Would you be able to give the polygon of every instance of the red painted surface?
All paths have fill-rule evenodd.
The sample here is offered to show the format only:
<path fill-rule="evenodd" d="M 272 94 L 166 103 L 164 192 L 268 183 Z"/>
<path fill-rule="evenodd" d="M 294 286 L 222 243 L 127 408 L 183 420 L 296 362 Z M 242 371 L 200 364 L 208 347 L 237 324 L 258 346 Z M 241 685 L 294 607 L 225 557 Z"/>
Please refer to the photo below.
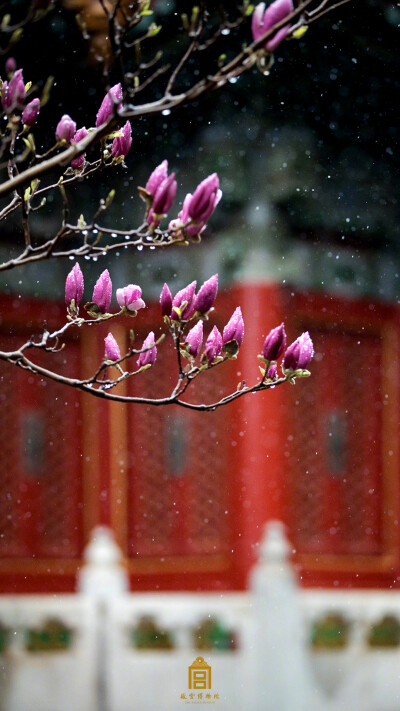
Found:
<path fill-rule="evenodd" d="M 38 589 L 51 576 L 52 560 L 65 561 L 67 565 L 59 564 L 61 576 L 80 556 L 83 544 L 83 502 L 81 456 L 81 438 L 83 423 L 80 397 L 73 391 L 68 391 L 62 386 L 0 362 L 1 393 L 0 464 L 1 497 L 0 512 L 0 548 L 1 564 L 0 589 L 7 591 L 37 590 L 35 562 L 44 574 Z M 28 310 L 25 303 L 12 304 L 9 299 L 4 299 L 2 331 L 8 333 L 2 340 L 2 347 L 15 349 L 34 332 L 35 325 L 44 319 L 44 304 L 33 303 Z M 67 374 L 79 371 L 79 343 L 73 339 L 68 345 L 68 363 L 64 364 L 66 354 L 62 351 L 51 356 L 40 351 L 33 352 L 32 357 L 39 365 L 47 367 L 51 360 Z M 61 312 L 49 304 L 47 323 L 58 317 Z M 72 580 L 65 579 L 65 589 L 72 587 Z"/>
<path fill-rule="evenodd" d="M 0 472 L 2 492 L 0 554 L 0 592 L 72 591 L 89 531 L 98 523 L 112 525 L 126 557 L 133 590 L 221 590 L 245 588 L 266 520 L 278 518 L 285 522 L 296 553 L 294 558 L 305 585 L 397 587 L 400 574 L 398 524 L 399 315 L 394 307 L 315 294 L 296 294 L 273 285 L 245 284 L 219 296 L 215 313 L 205 325 L 205 336 L 215 323 L 222 329 L 238 304 L 242 306 L 246 334 L 238 359 L 199 377 L 192 401 L 218 400 L 242 382 L 253 383 L 259 376 L 257 355 L 269 330 L 285 320 L 289 343 L 304 330 L 310 330 L 317 352 L 311 365 L 312 377 L 262 394 L 251 395 L 213 413 L 196 413 L 176 407 L 116 406 L 48 383 L 1 363 L 3 414 Z M 1 297 L 2 329 L 11 348 L 39 329 L 45 318 L 50 329 L 64 323 L 64 306 Z M 70 374 L 90 373 L 102 360 L 107 331 L 133 324 L 121 319 L 91 330 L 89 347 L 76 333 L 60 356 L 60 367 Z M 155 369 L 129 381 L 126 392 L 144 395 L 166 395 L 172 388 L 175 355 L 167 340 L 160 347 Z M 134 324 L 138 346 L 151 328 L 158 338 L 161 321 L 158 304 L 140 313 Z M 29 450 L 38 462 L 30 473 L 21 444 L 26 427 L 39 428 L 43 451 Z"/>

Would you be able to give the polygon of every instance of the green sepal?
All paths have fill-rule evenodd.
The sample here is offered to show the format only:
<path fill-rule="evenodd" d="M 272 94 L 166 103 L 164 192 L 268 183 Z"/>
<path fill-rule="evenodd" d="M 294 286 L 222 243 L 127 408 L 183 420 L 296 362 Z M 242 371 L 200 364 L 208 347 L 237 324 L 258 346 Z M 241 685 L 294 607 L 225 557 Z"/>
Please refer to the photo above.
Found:
<path fill-rule="evenodd" d="M 147 36 L 151 38 L 155 36 L 159 33 L 163 26 L 159 25 L 158 26 L 154 23 L 152 23 L 149 28 Z"/>
<path fill-rule="evenodd" d="M 303 25 L 298 28 L 292 33 L 292 37 L 295 39 L 299 39 L 304 36 L 308 29 L 308 25 Z"/>
<path fill-rule="evenodd" d="M 146 370 L 153 366 L 149 363 L 145 365 L 140 367 L 136 372 L 136 374 L 137 374 Z"/>

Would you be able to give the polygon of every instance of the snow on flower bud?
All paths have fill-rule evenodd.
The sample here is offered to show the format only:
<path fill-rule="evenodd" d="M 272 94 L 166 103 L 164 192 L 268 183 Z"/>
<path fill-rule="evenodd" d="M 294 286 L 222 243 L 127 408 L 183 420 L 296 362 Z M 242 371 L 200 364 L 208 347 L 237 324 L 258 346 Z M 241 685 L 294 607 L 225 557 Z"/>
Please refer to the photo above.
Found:
<path fill-rule="evenodd" d="M 214 326 L 207 339 L 205 345 L 205 357 L 210 365 L 216 357 L 220 355 L 222 348 L 222 336 L 217 327 Z"/>
<path fill-rule="evenodd" d="M 58 124 L 56 130 L 56 139 L 59 141 L 65 140 L 68 143 L 70 143 L 75 134 L 76 130 L 76 124 L 71 118 L 68 114 L 64 114 Z"/>
<path fill-rule="evenodd" d="M 175 197 L 177 188 L 177 183 L 175 179 L 175 173 L 171 173 L 158 187 L 155 194 L 152 206 L 152 210 L 154 214 L 159 215 L 166 214 L 171 207 Z"/>
<path fill-rule="evenodd" d="M 137 285 L 129 284 L 123 288 L 117 289 L 116 294 L 118 304 L 122 308 L 124 307 L 130 311 L 137 311 L 140 309 L 145 307 L 145 303 L 141 297 L 142 293 L 142 289 Z"/>
<path fill-rule="evenodd" d="M 313 344 L 308 332 L 305 332 L 295 340 L 287 349 L 284 356 L 283 366 L 285 371 L 288 370 L 294 371 L 299 370 L 306 369 L 310 361 L 314 354 Z"/>
<path fill-rule="evenodd" d="M 100 107 L 96 117 L 96 128 L 97 128 L 107 122 L 114 114 L 116 107 L 119 111 L 122 107 L 122 87 L 120 82 L 119 84 L 114 85 L 105 96 Z"/>
<path fill-rule="evenodd" d="M 265 3 L 260 3 L 255 9 L 252 16 L 252 30 L 253 40 L 256 41 L 265 34 L 278 23 L 293 12 L 294 6 L 292 0 L 276 0 L 265 10 Z M 278 30 L 262 47 L 269 52 L 273 52 L 285 38 L 290 29 L 290 24 L 288 24 Z"/>
<path fill-rule="evenodd" d="M 194 305 L 194 311 L 204 315 L 213 307 L 216 297 L 218 289 L 218 274 L 215 274 L 201 286 L 195 298 Z"/>
<path fill-rule="evenodd" d="M 200 352 L 202 346 L 203 338 L 203 323 L 200 319 L 195 326 L 189 331 L 185 339 L 186 343 L 186 350 L 191 356 L 195 358 Z"/>
<path fill-rule="evenodd" d="M 120 350 L 116 341 L 116 340 L 110 332 L 104 340 L 105 342 L 105 359 L 108 361 L 112 361 L 114 362 L 120 360 L 121 356 Z"/>
<path fill-rule="evenodd" d="M 206 223 L 213 212 L 219 199 L 218 195 L 220 192 L 218 175 L 214 173 L 200 183 L 195 190 L 188 206 L 188 216 L 196 223 Z"/>
<path fill-rule="evenodd" d="M 187 320 L 194 314 L 194 306 L 193 308 L 196 285 L 196 281 L 194 281 L 178 292 L 173 299 L 171 317 L 174 320 Z M 179 309 L 180 315 L 179 315 L 175 309 Z M 182 305 L 186 302 L 185 306 Z"/>
<path fill-rule="evenodd" d="M 30 127 L 34 125 L 37 119 L 40 109 L 40 101 L 37 97 L 31 101 L 31 102 L 27 104 L 22 114 L 22 120 L 24 125 Z"/>
<path fill-rule="evenodd" d="M 314 349 L 312 340 L 308 332 L 304 332 L 300 337 L 300 351 L 298 363 L 298 368 L 305 369 L 308 365 L 312 358 L 314 354 Z"/>
<path fill-rule="evenodd" d="M 19 68 L 13 75 L 9 82 L 5 81 L 2 86 L 1 103 L 3 108 L 6 113 L 10 113 L 16 108 L 22 108 L 24 101 L 26 92 L 25 91 L 25 86 L 23 78 L 23 70 Z"/>
<path fill-rule="evenodd" d="M 137 366 L 142 367 L 148 365 L 153 365 L 156 359 L 157 355 L 157 349 L 155 345 L 155 341 L 154 332 L 150 332 L 144 341 L 142 347 L 143 349 L 147 348 L 148 350 L 139 354 L 139 357 L 137 361 Z"/>
<path fill-rule="evenodd" d="M 112 283 L 109 274 L 107 269 L 102 272 L 95 285 L 93 293 L 92 300 L 97 306 L 100 312 L 104 313 L 108 311 L 111 303 L 112 291 Z"/>
<path fill-rule="evenodd" d="M 89 134 L 87 130 L 84 126 L 76 132 L 71 142 L 73 144 L 79 143 L 83 139 Z M 71 167 L 76 170 L 79 170 L 83 168 L 85 161 L 85 155 L 83 154 L 76 158 L 71 161 Z"/>
<path fill-rule="evenodd" d="M 172 295 L 168 286 L 165 282 L 160 295 L 160 301 L 162 316 L 166 316 L 170 317 L 172 309 Z"/>
<path fill-rule="evenodd" d="M 146 191 L 154 198 L 155 195 L 158 188 L 161 184 L 168 176 L 168 162 L 169 161 L 165 160 L 154 169 L 149 178 L 145 187 Z"/>
<path fill-rule="evenodd" d="M 125 157 L 129 151 L 132 143 L 131 130 L 131 125 L 128 120 L 122 129 L 122 136 L 118 136 L 113 140 L 111 152 L 112 154 L 112 158 Z"/>
<path fill-rule="evenodd" d="M 65 290 L 65 303 L 69 306 L 74 299 L 76 307 L 81 301 L 83 295 L 84 283 L 83 275 L 78 263 L 76 262 L 73 268 L 69 273 L 66 279 Z"/>
<path fill-rule="evenodd" d="M 244 336 L 244 323 L 242 315 L 241 308 L 237 307 L 232 316 L 224 328 L 223 333 L 223 345 L 224 345 L 233 340 L 237 341 L 239 348 L 242 343 Z"/>
<path fill-rule="evenodd" d="M 262 355 L 265 360 L 270 361 L 278 359 L 283 352 L 285 348 L 286 344 L 286 335 L 284 326 L 284 322 L 281 325 L 271 330 L 267 336 L 264 343 Z"/>

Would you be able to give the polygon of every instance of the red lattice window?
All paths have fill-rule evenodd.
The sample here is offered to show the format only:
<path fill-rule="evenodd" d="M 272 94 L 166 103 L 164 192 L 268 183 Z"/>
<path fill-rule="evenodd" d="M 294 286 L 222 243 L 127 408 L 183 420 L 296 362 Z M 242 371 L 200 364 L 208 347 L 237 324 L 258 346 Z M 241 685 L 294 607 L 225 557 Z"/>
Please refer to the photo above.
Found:
<path fill-rule="evenodd" d="M 291 479 L 290 506 L 291 537 L 300 553 L 353 554 L 369 555 L 382 553 L 382 440 L 383 396 L 381 383 L 382 369 L 382 343 L 379 335 L 347 332 L 342 333 L 312 328 L 317 356 L 312 363 L 312 376 L 301 390 L 301 397 L 295 397 L 291 407 L 290 458 Z"/>
<path fill-rule="evenodd" d="M 81 425 L 80 404 L 79 398 L 63 386 L 0 362 L 0 398 L 2 405 L 0 412 L 0 557 L 70 558 L 78 557 L 82 550 L 82 517 L 83 513 L 80 450 Z M 65 373 L 76 372 L 79 354 L 79 344 L 71 343 L 68 347 L 68 364 L 64 363 L 65 356 L 62 352 L 48 357 L 41 353 L 35 354 L 36 361 L 42 365 L 46 365 L 46 358 L 51 357 L 55 368 L 62 367 Z M 4 348 L 16 348 L 20 343 L 22 338 L 10 338 L 2 340 Z"/>
<path fill-rule="evenodd" d="M 227 498 L 229 475 L 226 440 L 226 414 L 222 408 L 212 413 L 198 413 L 176 407 L 160 408 L 139 406 L 128 408 L 128 555 L 134 558 L 138 555 L 213 554 L 226 551 L 228 544 Z M 171 385 L 170 372 L 176 372 L 172 356 L 168 359 L 165 346 L 163 356 L 152 370 L 144 373 L 132 382 L 137 394 L 158 397 L 165 386 L 165 393 Z M 200 377 L 193 390 L 193 400 L 197 402 L 217 400 L 227 391 L 224 368 L 216 368 L 204 377 Z"/>

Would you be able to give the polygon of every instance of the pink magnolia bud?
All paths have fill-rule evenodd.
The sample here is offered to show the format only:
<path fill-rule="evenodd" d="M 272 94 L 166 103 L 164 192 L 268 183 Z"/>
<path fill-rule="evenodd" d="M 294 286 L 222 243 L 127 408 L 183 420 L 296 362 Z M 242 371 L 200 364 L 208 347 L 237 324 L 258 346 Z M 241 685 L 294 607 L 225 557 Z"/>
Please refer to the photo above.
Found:
<path fill-rule="evenodd" d="M 305 332 L 295 340 L 287 349 L 284 356 L 284 360 L 283 364 L 284 370 L 289 370 L 293 371 L 301 369 L 306 369 L 314 354 L 313 344 L 308 332 Z"/>
<path fill-rule="evenodd" d="M 22 118 L 23 124 L 30 127 L 34 125 L 37 119 L 40 109 L 40 101 L 38 98 L 34 98 L 31 102 L 27 104 L 22 114 Z"/>
<path fill-rule="evenodd" d="M 121 156 L 125 157 L 129 151 L 132 143 L 131 130 L 131 125 L 128 120 L 122 129 L 122 136 L 117 137 L 113 140 L 112 149 L 112 158 L 116 158 Z"/>
<path fill-rule="evenodd" d="M 16 71 L 17 65 L 16 61 L 14 57 L 10 57 L 6 60 L 5 67 L 7 75 L 13 74 Z"/>
<path fill-rule="evenodd" d="M 276 0 L 265 10 L 265 3 L 260 3 L 254 10 L 252 18 L 252 30 L 253 40 L 256 41 L 265 34 L 278 23 L 293 12 L 294 8 L 292 0 Z M 290 29 L 290 23 L 277 31 L 273 37 L 268 40 L 263 47 L 269 52 L 273 52 L 279 45 L 287 35 Z"/>
<path fill-rule="evenodd" d="M 68 143 L 70 143 L 76 131 L 76 124 L 69 115 L 65 114 L 62 117 L 57 126 L 56 131 L 56 139 L 59 141 L 64 140 Z"/>
<path fill-rule="evenodd" d="M 180 309 L 185 301 L 187 304 L 183 309 L 180 316 L 181 320 L 187 320 L 193 315 L 194 311 L 194 300 L 196 285 L 196 281 L 192 281 L 188 286 L 178 292 L 175 296 L 172 303 L 172 307 L 171 318 L 174 320 L 179 320 L 179 317 L 174 308 Z"/>
<path fill-rule="evenodd" d="M 165 282 L 160 295 L 160 300 L 162 316 L 166 316 L 170 317 L 172 309 L 172 295 L 168 286 Z"/>
<path fill-rule="evenodd" d="M 1 96 L 1 103 L 3 108 L 6 113 L 10 113 L 16 108 L 22 108 L 24 101 L 26 92 L 25 91 L 25 86 L 23 78 L 23 70 L 19 68 L 13 75 L 9 82 L 5 81 L 3 84 Z"/>
<path fill-rule="evenodd" d="M 158 187 L 154 196 L 152 207 L 153 214 L 162 215 L 167 213 L 171 207 L 175 197 L 177 188 L 177 183 L 175 179 L 175 173 L 171 173 Z"/>
<path fill-rule="evenodd" d="M 122 105 L 122 87 L 120 82 L 119 84 L 114 85 L 105 96 L 100 107 L 96 117 L 96 128 L 108 122 L 108 121 L 114 114 L 116 109 L 121 111 Z"/>
<path fill-rule="evenodd" d="M 264 343 L 262 355 L 263 355 L 264 359 L 270 361 L 278 359 L 283 352 L 285 348 L 286 344 L 286 335 L 284 326 L 284 322 L 281 325 L 271 330 L 267 336 Z"/>
<path fill-rule="evenodd" d="M 74 299 L 75 303 L 77 307 L 81 300 L 83 295 L 84 283 L 83 275 L 78 263 L 76 262 L 74 266 L 68 275 L 66 279 L 65 290 L 65 303 L 69 306 Z"/>
<path fill-rule="evenodd" d="M 139 357 L 136 364 L 140 367 L 147 365 L 153 365 L 156 359 L 157 355 L 157 349 L 155 345 L 155 340 L 154 333 L 150 332 L 144 341 L 142 347 L 143 349 L 147 348 L 148 350 L 139 354 Z"/>
<path fill-rule="evenodd" d="M 203 323 L 200 319 L 195 326 L 189 331 L 185 339 L 186 343 L 186 350 L 191 356 L 196 357 L 200 352 L 202 346 L 203 338 Z"/>
<path fill-rule="evenodd" d="M 109 361 L 113 361 L 114 362 L 120 360 L 121 356 L 120 350 L 116 341 L 116 340 L 110 332 L 104 340 L 105 342 L 105 359 Z"/>
<path fill-rule="evenodd" d="M 131 311 L 137 311 L 140 309 L 145 307 L 145 303 L 141 297 L 142 293 L 142 289 L 136 285 L 131 284 L 123 288 L 117 289 L 116 293 L 117 301 L 120 307 L 124 307 Z"/>
<path fill-rule="evenodd" d="M 222 336 L 217 327 L 214 326 L 207 339 L 205 345 L 205 355 L 207 359 L 210 365 L 216 357 L 220 355 L 222 348 Z"/>
<path fill-rule="evenodd" d="M 199 290 L 195 298 L 194 307 L 194 311 L 201 314 L 205 314 L 213 307 L 216 297 L 218 289 L 218 274 L 215 274 L 202 285 Z"/>
<path fill-rule="evenodd" d="M 219 192 L 219 181 L 217 173 L 213 173 L 199 184 L 193 194 L 188 207 L 188 213 L 190 218 L 196 223 L 206 223 L 213 212 L 217 203 L 217 196 Z"/>
<path fill-rule="evenodd" d="M 274 363 L 270 365 L 267 371 L 267 379 L 274 380 L 277 378 L 277 367 L 276 363 Z"/>
<path fill-rule="evenodd" d="M 154 169 L 149 178 L 145 187 L 146 191 L 150 193 L 154 198 L 157 190 L 163 181 L 167 178 L 168 174 L 168 161 L 164 160 L 163 162 Z"/>
<path fill-rule="evenodd" d="M 244 323 L 242 315 L 241 308 L 237 307 L 232 316 L 224 328 L 223 333 L 223 345 L 235 339 L 239 346 L 242 344 L 244 336 Z"/>
<path fill-rule="evenodd" d="M 99 310 L 103 313 L 107 312 L 109 308 L 111 303 L 112 291 L 112 283 L 107 269 L 102 272 L 95 285 L 93 293 L 92 300 L 97 306 Z"/>
<path fill-rule="evenodd" d="M 189 205 L 192 198 L 192 194 L 187 194 L 183 203 L 182 210 L 178 213 L 178 217 L 169 223 L 168 229 L 175 232 L 180 232 L 184 227 L 185 234 L 189 236 L 193 236 L 198 234 L 204 230 L 205 225 L 201 223 L 195 224 L 190 224 L 190 218 L 188 212 Z"/>
<path fill-rule="evenodd" d="M 203 219 L 200 221 L 194 221 L 194 218 L 190 214 L 193 197 L 190 193 L 186 195 L 181 211 L 180 211 L 176 220 L 172 220 L 169 225 L 169 229 L 173 231 L 181 231 L 184 227 L 184 231 L 187 236 L 194 236 L 203 232 L 206 227 L 206 222 L 209 218 L 222 197 L 222 191 L 218 189 L 213 199 L 210 199 L 208 210 L 203 213 Z"/>
<path fill-rule="evenodd" d="M 89 134 L 87 130 L 84 126 L 76 132 L 71 142 L 73 144 L 79 143 L 83 139 Z M 85 155 L 83 154 L 76 158 L 71 161 L 71 167 L 76 170 L 79 170 L 83 168 L 85 161 Z"/>

